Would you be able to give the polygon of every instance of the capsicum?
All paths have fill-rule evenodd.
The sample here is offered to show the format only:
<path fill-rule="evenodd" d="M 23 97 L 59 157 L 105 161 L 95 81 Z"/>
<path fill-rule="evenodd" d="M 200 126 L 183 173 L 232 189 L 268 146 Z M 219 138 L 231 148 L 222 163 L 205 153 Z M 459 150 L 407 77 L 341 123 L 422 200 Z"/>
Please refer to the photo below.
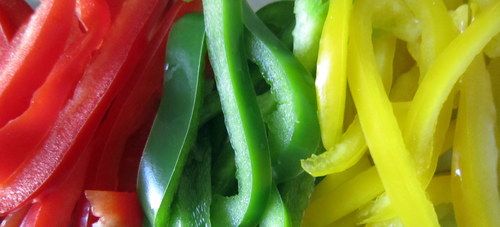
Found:
<path fill-rule="evenodd" d="M 151 23 L 147 24 L 147 20 L 154 11 L 157 4 L 157 0 L 144 1 L 132 0 L 125 3 L 129 7 L 122 7 L 109 32 L 107 37 L 103 42 L 99 53 L 87 67 L 80 82 L 76 86 L 73 98 L 65 104 L 43 140 L 37 145 L 29 150 L 30 154 L 29 161 L 21 163 L 17 171 L 4 181 L 0 189 L 0 215 L 10 211 L 26 203 L 37 195 L 46 186 L 49 179 L 57 175 L 73 164 L 77 158 L 79 152 L 87 145 L 104 114 L 107 107 L 119 89 L 130 76 L 144 50 L 147 42 L 147 32 L 155 25 Z M 50 6 L 49 2 L 44 2 Z"/>
<path fill-rule="evenodd" d="M 138 192 L 147 217 L 153 226 L 163 226 L 169 223 L 171 213 L 170 208 L 188 155 L 197 133 L 199 113 L 203 95 L 204 77 L 205 37 L 204 33 L 203 18 L 199 16 L 184 17 L 175 24 L 167 46 L 167 59 L 168 69 L 165 76 L 165 91 L 143 155 L 139 169 L 138 184 Z M 189 8 L 200 9 L 185 3 L 179 3 L 176 9 Z M 177 15 L 177 11 L 171 15 Z"/>
<path fill-rule="evenodd" d="M 303 171 L 300 165 L 300 160 L 315 152 L 320 140 L 316 111 L 315 92 L 312 78 L 308 72 L 294 56 L 254 13 L 246 3 L 243 7 L 243 21 L 249 32 L 246 37 L 248 57 L 261 68 L 265 80 L 270 84 L 271 93 L 276 103 L 276 109 L 268 115 L 266 121 L 268 129 L 269 143 L 272 153 L 274 179 L 278 182 L 286 181 L 298 175 Z"/>
<path fill-rule="evenodd" d="M 237 172 L 236 176 L 238 180 L 238 194 L 231 197 L 224 197 L 218 196 L 214 197 L 211 217 L 213 225 L 237 225 L 250 226 L 258 224 L 266 207 L 272 182 L 270 153 L 263 121 L 257 102 L 256 95 L 252 85 L 248 67 L 244 54 L 242 10 L 242 0 L 207 0 L 203 2 L 209 55 L 221 101 L 222 108 L 230 141 L 234 149 Z"/>

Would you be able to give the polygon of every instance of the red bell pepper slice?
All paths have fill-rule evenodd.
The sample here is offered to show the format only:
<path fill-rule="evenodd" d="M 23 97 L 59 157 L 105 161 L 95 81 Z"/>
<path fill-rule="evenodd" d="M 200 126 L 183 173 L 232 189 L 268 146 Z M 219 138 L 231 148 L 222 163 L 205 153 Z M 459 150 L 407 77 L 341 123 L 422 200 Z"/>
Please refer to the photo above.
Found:
<path fill-rule="evenodd" d="M 98 54 L 86 69 L 85 73 L 75 89 L 74 95 L 59 114 L 51 130 L 47 133 L 47 137 L 31 152 L 32 156 L 22 163 L 20 168 L 5 181 L 0 184 L 0 215 L 10 211 L 22 205 L 38 194 L 47 184 L 48 179 L 64 171 L 73 165 L 80 152 L 87 145 L 110 103 L 118 91 L 131 75 L 133 70 L 142 56 L 148 39 L 147 35 L 154 24 L 148 27 L 146 23 L 158 5 L 158 0 L 130 0 L 125 2 L 113 24 Z"/>
<path fill-rule="evenodd" d="M 91 205 L 93 215 L 99 218 L 98 222 L 102 226 L 142 226 L 143 215 L 136 193 L 122 192 L 98 191 L 85 191 L 85 195 Z"/>
<path fill-rule="evenodd" d="M 80 156 L 77 162 L 67 174 L 60 180 L 51 185 L 51 189 L 47 191 L 44 195 L 39 196 L 31 207 L 29 211 L 24 218 L 22 226 L 38 227 L 51 226 L 70 226 L 72 217 L 72 212 L 83 190 L 86 170 L 89 163 L 90 155 L 85 153 Z"/>
<path fill-rule="evenodd" d="M 120 169 L 120 164 L 122 160 L 125 151 L 130 148 L 128 142 L 143 125 L 151 122 L 157 107 L 154 95 L 162 83 L 163 72 L 164 52 L 160 56 L 155 57 L 152 64 L 148 66 L 146 71 L 142 72 L 135 71 L 136 77 L 132 78 L 117 96 L 107 113 L 98 130 L 95 135 L 93 140 L 88 148 L 97 156 L 95 162 L 96 168 L 94 172 L 89 174 L 89 188 L 97 190 L 118 190 Z M 127 177 L 132 178 L 132 176 Z"/>
<path fill-rule="evenodd" d="M 11 213 L 5 217 L 5 219 L 0 221 L 1 224 L 0 225 L 2 227 L 16 227 L 21 226 L 23 220 L 25 216 L 28 212 L 31 206 L 32 205 L 28 205 L 24 207 Z"/>
<path fill-rule="evenodd" d="M 101 155 L 100 161 L 97 161 L 97 171 L 89 177 L 93 178 L 90 188 L 104 190 L 116 190 L 119 182 L 118 176 L 120 171 L 120 161 L 126 146 L 127 139 L 143 125 L 154 117 L 153 107 L 148 107 L 144 108 L 145 101 L 156 97 L 153 97 L 155 90 L 161 86 L 161 82 L 163 78 L 163 69 L 165 42 L 167 38 L 171 27 L 174 21 L 181 16 L 189 12 L 201 11 L 201 1 L 194 1 L 187 3 L 180 1 L 175 4 L 168 12 L 148 48 L 148 52 L 135 73 L 137 77 L 133 78 L 117 97 L 107 115 L 107 117 L 97 134 L 96 139 L 90 148 L 96 153 Z M 158 103 L 149 103 L 155 105 Z M 137 171 L 136 167 L 133 171 Z"/>
<path fill-rule="evenodd" d="M 7 39 L 11 40 L 14 35 L 19 28 L 26 22 L 33 13 L 33 9 L 28 5 L 26 1 L 22 0 L 0 0 L 0 28 L 5 34 Z"/>
<path fill-rule="evenodd" d="M 26 111 L 20 116 L 6 124 L 0 131 L 0 155 L 4 161 L 0 169 L 0 182 L 10 175 L 30 153 L 29 153 L 36 145 L 42 141 L 47 132 L 56 119 L 57 115 L 73 92 L 76 85 L 83 74 L 83 70 L 90 60 L 92 54 L 99 46 L 105 34 L 109 27 L 109 14 L 105 4 L 99 4 L 99 1 L 82 0 L 79 5 L 82 21 L 88 29 L 87 34 L 79 38 L 67 48 L 65 57 L 60 58 L 47 78 L 47 80 L 35 93 L 32 100 L 32 103 Z"/>
<path fill-rule="evenodd" d="M 45 80 L 48 74 L 64 49 L 67 40 L 69 36 L 70 28 L 73 24 L 74 18 L 74 12 L 75 0 L 46 0 L 41 3 L 21 33 L 17 33 L 11 45 L 11 50 L 3 54 L 0 61 L 0 110 L 0 127 L 2 127 L 10 120 L 20 115 L 29 105 L 33 93 Z"/>

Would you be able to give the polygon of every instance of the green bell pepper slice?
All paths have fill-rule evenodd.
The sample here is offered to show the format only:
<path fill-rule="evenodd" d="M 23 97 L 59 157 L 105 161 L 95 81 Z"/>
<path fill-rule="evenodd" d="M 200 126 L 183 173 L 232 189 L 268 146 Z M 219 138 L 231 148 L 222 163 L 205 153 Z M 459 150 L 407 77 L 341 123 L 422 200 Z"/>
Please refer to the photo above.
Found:
<path fill-rule="evenodd" d="M 229 138 L 235 152 L 236 174 L 238 181 L 238 194 L 230 197 L 214 196 L 211 216 L 212 224 L 216 226 L 253 226 L 259 223 L 266 207 L 272 182 L 270 154 L 264 125 L 257 101 L 256 95 L 252 84 L 246 59 L 243 53 L 243 45 L 242 0 L 203 0 L 209 58 L 213 69 Z"/>
<path fill-rule="evenodd" d="M 300 160 L 309 156 L 316 151 L 320 140 L 319 127 L 316 112 L 316 101 L 314 83 L 309 73 L 287 48 L 283 44 L 265 25 L 253 12 L 246 3 L 243 7 L 244 23 L 249 31 L 247 37 L 247 52 L 251 61 L 255 62 L 262 70 L 264 79 L 270 84 L 271 93 L 277 103 L 275 109 L 266 119 L 268 129 L 269 141 L 272 152 L 273 169 L 274 179 L 279 183 L 290 179 L 298 175 L 303 171 L 300 165 Z"/>
<path fill-rule="evenodd" d="M 275 2 L 269 4 L 260 9 L 256 13 L 257 15 L 272 32 L 282 41 L 289 50 L 293 50 L 293 37 L 292 33 L 295 26 L 294 1 L 290 0 L 284 0 Z"/>
<path fill-rule="evenodd" d="M 318 57 L 319 43 L 328 10 L 328 0 L 296 0 L 294 10 L 296 18 L 296 23 L 293 32 L 293 52 L 310 73 L 314 73 L 316 70 L 316 62 Z"/>
<path fill-rule="evenodd" d="M 211 154 L 212 148 L 208 139 L 208 135 L 207 130 L 203 130 L 199 133 L 203 135 L 199 137 L 197 142 L 190 153 L 188 160 L 183 172 L 175 198 L 171 206 L 172 212 L 172 216 L 170 220 L 170 226 L 210 226 L 210 209 L 212 197 L 211 184 Z"/>
<path fill-rule="evenodd" d="M 141 160 L 138 177 L 138 192 L 146 217 L 153 226 L 165 226 L 168 222 L 171 211 L 170 206 L 178 187 L 179 182 L 186 159 L 197 135 L 199 114 L 203 96 L 205 49 L 205 37 L 203 19 L 202 15 L 185 15 L 173 26 L 167 48 L 167 59 L 168 69 L 165 75 L 165 86 L 162 100 Z"/>

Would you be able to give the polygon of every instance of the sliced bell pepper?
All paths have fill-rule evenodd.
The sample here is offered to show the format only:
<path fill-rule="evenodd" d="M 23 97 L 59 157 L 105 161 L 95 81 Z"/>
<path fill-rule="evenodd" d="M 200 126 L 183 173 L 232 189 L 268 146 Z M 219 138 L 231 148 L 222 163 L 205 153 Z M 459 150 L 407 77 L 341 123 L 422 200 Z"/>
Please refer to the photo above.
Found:
<path fill-rule="evenodd" d="M 10 51 L 0 57 L 0 78 L 2 78 L 0 85 L 0 107 L 3 111 L 0 112 L 0 127 L 2 127 L 9 121 L 20 115 L 29 105 L 34 91 L 43 83 L 62 52 L 65 46 L 70 33 L 70 29 L 74 21 L 74 10 L 75 2 L 70 0 L 52 0 L 45 1 L 38 7 L 22 32 L 18 33 L 12 42 Z M 1 174 L 0 179 L 5 178 Z"/>
<path fill-rule="evenodd" d="M 202 100 L 202 96 L 205 48 L 203 19 L 199 16 L 185 16 L 174 25 L 172 34 L 167 45 L 167 60 L 168 68 L 165 78 L 165 85 L 163 97 L 140 164 L 138 179 L 138 192 L 141 197 L 141 202 L 149 222 L 155 226 L 163 226 L 169 223 L 171 203 L 178 185 L 187 156 L 195 138 L 198 128 L 198 117 Z M 177 8 L 193 8 L 193 6 L 185 3 L 178 3 Z M 171 14 L 175 16 L 177 12 Z"/>
<path fill-rule="evenodd" d="M 28 5 L 26 1 L 22 0 L 5 0 L 0 2 L 0 30 L 2 30 L 8 40 L 11 40 L 18 29 L 28 21 L 34 10 Z"/>
<path fill-rule="evenodd" d="M 131 0 L 126 2 L 127 6 L 122 8 L 102 45 L 98 54 L 86 69 L 85 73 L 75 89 L 74 95 L 61 111 L 45 139 L 31 152 L 32 156 L 19 167 L 17 171 L 1 184 L 0 191 L 0 214 L 3 214 L 27 202 L 38 194 L 47 184 L 48 179 L 62 172 L 74 163 L 79 153 L 88 143 L 97 127 L 112 99 L 131 75 L 145 48 L 147 41 L 147 34 L 154 25 L 145 23 L 155 10 L 158 0 Z"/>
<path fill-rule="evenodd" d="M 90 60 L 94 51 L 98 49 L 103 38 L 109 27 L 109 14 L 105 5 L 86 1 L 80 1 L 79 5 L 82 23 L 86 26 L 87 32 L 66 48 L 66 56 L 59 59 L 48 76 L 45 83 L 33 94 L 32 103 L 24 113 L 6 124 L 5 126 L 0 129 L 0 154 L 6 162 L 0 167 L 0 176 L 7 177 L 27 158 L 34 147 L 41 142 L 56 119 L 59 112 L 62 109 L 73 92 L 77 82 L 81 79 L 84 69 Z"/>
<path fill-rule="evenodd" d="M 276 109 L 268 115 L 266 121 L 268 128 L 269 145 L 272 151 L 273 171 L 274 179 L 278 182 L 286 181 L 298 175 L 303 171 L 300 165 L 300 160 L 307 157 L 317 149 L 320 139 L 318 122 L 316 113 L 315 92 L 312 78 L 308 72 L 286 47 L 274 35 L 253 12 L 246 3 L 243 10 L 243 21 L 249 32 L 247 39 L 247 51 L 249 58 L 261 68 L 264 79 L 271 85 L 271 93 L 276 102 Z"/>
<path fill-rule="evenodd" d="M 306 209 L 309 203 L 315 184 L 315 178 L 306 173 L 303 173 L 298 176 L 278 186 L 280 191 L 281 197 L 283 201 L 285 209 L 287 210 L 290 221 L 291 226 L 300 226 Z"/>
<path fill-rule="evenodd" d="M 69 226 L 71 222 L 72 214 L 73 209 L 78 201 L 83 190 L 85 175 L 89 163 L 90 153 L 82 153 L 73 167 L 63 176 L 50 185 L 50 189 L 38 196 L 24 218 L 21 226 L 45 227 L 43 226 Z"/>
<path fill-rule="evenodd" d="M 496 130 L 495 123 L 497 115 L 494 105 L 491 83 L 484 61 L 484 57 L 480 55 L 476 57 L 463 76 L 462 83 L 460 87 L 460 98 L 453 149 L 451 186 L 453 199 L 453 205 L 457 221 L 460 226 L 500 226 L 500 198 L 498 192 L 498 177 L 495 173 L 497 169 L 499 151 L 495 137 Z"/>
<path fill-rule="evenodd" d="M 316 62 L 318 55 L 319 44 L 323 26 L 328 10 L 328 1 L 324 0 L 296 0 L 294 7 L 294 11 L 296 18 L 296 23 L 293 32 L 293 52 L 308 71 L 314 75 L 316 68 Z M 332 4 L 338 1 L 330 1 L 330 5 Z"/>
<path fill-rule="evenodd" d="M 95 170 L 89 174 L 89 187 L 93 189 L 102 190 L 116 190 L 119 185 L 120 178 L 116 177 L 122 173 L 120 173 L 122 157 L 126 150 L 135 149 L 141 149 L 141 145 L 131 148 L 127 143 L 129 138 L 133 136 L 143 125 L 148 124 L 152 112 L 156 112 L 157 103 L 155 102 L 158 98 L 154 96 L 161 87 L 161 83 L 163 78 L 164 62 L 165 55 L 162 48 L 169 33 L 174 19 L 179 16 L 179 12 L 182 8 L 190 7 L 196 10 L 195 3 L 188 4 L 180 3 L 170 10 L 159 24 L 156 33 L 147 48 L 147 52 L 139 64 L 139 68 L 134 71 L 135 76 L 123 87 L 107 113 L 106 118 L 101 125 L 94 140 L 88 149 L 92 149 L 97 163 Z"/>
<path fill-rule="evenodd" d="M 339 1 L 330 1 L 328 11 L 319 42 L 319 48 L 317 70 L 316 81 L 315 81 L 317 93 L 318 111 L 318 115 L 320 123 L 321 135 L 324 148 L 328 150 L 337 143 L 342 135 L 344 114 L 345 110 L 347 79 L 346 73 L 347 61 L 347 45 L 349 34 L 349 24 L 352 5 L 352 0 L 341 0 Z"/>
<path fill-rule="evenodd" d="M 271 3 L 258 10 L 256 13 L 257 15 L 265 24 L 285 45 L 289 50 L 293 50 L 293 39 L 292 32 L 294 28 L 295 22 L 295 16 L 293 10 L 295 1 L 290 0 L 283 1 L 279 1 Z"/>
<path fill-rule="evenodd" d="M 176 194 L 171 206 L 172 212 L 172 217 L 170 221 L 170 226 L 210 226 L 210 207 L 212 198 L 211 183 L 211 169 L 212 165 L 211 154 L 212 151 L 207 130 L 201 130 L 202 137 L 198 138 L 197 142 L 192 148 L 182 174 Z"/>
<path fill-rule="evenodd" d="M 270 190 L 272 183 L 271 162 L 266 132 L 249 73 L 248 66 L 244 54 L 242 10 L 244 10 L 242 0 L 207 0 L 203 2 L 209 56 L 221 100 L 222 108 L 230 141 L 234 149 L 238 183 L 238 194 L 230 197 L 215 196 L 213 201 L 211 219 L 213 225 L 232 225 L 253 226 L 259 223 L 267 205 Z"/>
<path fill-rule="evenodd" d="M 284 227 L 299 226 L 300 223 L 294 225 L 292 221 L 293 220 L 286 205 L 281 197 L 279 192 L 275 185 L 273 186 L 270 193 L 268 203 L 261 222 L 259 226 L 269 227 L 280 226 Z"/>
<path fill-rule="evenodd" d="M 143 215 L 141 209 L 136 193 L 128 192 L 100 191 L 85 190 L 85 196 L 91 205 L 91 210 L 93 215 L 98 218 L 97 223 L 93 223 L 93 225 L 106 226 L 142 226 Z"/>
<path fill-rule="evenodd" d="M 10 214 L 6 216 L 5 219 L 0 218 L 0 226 L 5 227 L 16 227 L 21 226 L 22 223 L 24 218 L 28 212 L 31 206 L 32 205 L 28 205 L 26 206 L 21 208 L 13 212 L 9 213 Z"/>
<path fill-rule="evenodd" d="M 361 126 L 366 137 L 366 141 L 386 191 L 395 209 L 405 225 L 416 226 L 420 225 L 431 226 L 438 226 L 438 221 L 433 206 L 427 198 L 424 189 L 419 181 L 415 164 L 407 149 L 400 129 L 395 117 L 377 68 L 371 40 L 372 28 L 371 24 L 372 4 L 368 1 L 356 1 L 353 13 L 349 49 L 349 67 L 348 80 L 351 92 L 356 105 Z M 384 128 L 384 134 L 380 133 L 380 128 Z M 372 117 L 374 112 L 378 118 Z"/>

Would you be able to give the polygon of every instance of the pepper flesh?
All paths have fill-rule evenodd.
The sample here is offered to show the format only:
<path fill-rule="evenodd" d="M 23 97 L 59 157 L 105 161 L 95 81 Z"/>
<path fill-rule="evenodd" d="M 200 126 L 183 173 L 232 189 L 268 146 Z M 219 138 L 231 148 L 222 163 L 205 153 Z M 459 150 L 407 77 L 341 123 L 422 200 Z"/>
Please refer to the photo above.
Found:
<path fill-rule="evenodd" d="M 371 42 L 371 18 L 365 14 L 371 14 L 369 7 L 369 2 L 361 0 L 356 2 L 353 16 L 350 45 L 349 68 L 348 80 L 353 98 L 357 108 L 361 125 L 366 137 L 366 141 L 378 170 L 386 191 L 404 223 L 409 226 L 439 226 L 432 204 L 426 197 L 425 192 L 418 180 L 415 165 L 405 145 L 404 141 L 382 82 L 377 70 Z M 385 133 L 380 135 L 379 128 L 385 128 Z M 373 112 L 377 112 L 377 119 L 372 116 Z M 388 137 L 393 139 L 387 141 Z"/>
<path fill-rule="evenodd" d="M 334 146 L 340 139 L 342 135 L 346 96 L 347 78 L 346 73 L 349 30 L 349 21 L 352 5 L 352 0 L 342 0 L 336 1 L 332 0 L 329 4 L 328 14 L 325 21 L 319 44 L 319 48 L 317 70 L 316 81 L 315 81 L 317 93 L 318 112 L 318 116 L 320 123 L 321 135 L 324 148 L 328 150 Z"/>
<path fill-rule="evenodd" d="M 51 129 L 43 141 L 37 145 L 29 162 L 24 162 L 17 172 L 1 185 L 0 192 L 0 214 L 5 213 L 27 202 L 46 187 L 49 180 L 75 162 L 79 152 L 86 146 L 104 114 L 107 107 L 119 89 L 130 76 L 132 70 L 137 64 L 147 42 L 145 31 L 149 31 L 153 25 L 146 22 L 157 5 L 157 0 L 132 0 L 125 3 L 129 7 L 123 7 L 116 19 L 101 47 L 99 54 L 88 66 L 84 75 L 75 89 L 73 99 L 67 103 L 58 116 Z"/>
<path fill-rule="evenodd" d="M 315 109 L 315 93 L 311 76 L 307 71 L 286 47 L 274 35 L 253 12 L 247 4 L 243 10 L 243 20 L 249 32 L 247 39 L 247 51 L 249 58 L 261 68 L 264 78 L 270 85 L 271 93 L 276 101 L 276 109 L 270 113 L 266 120 L 268 126 L 269 144 L 272 151 L 273 170 L 274 178 L 277 182 L 285 181 L 294 177 L 301 173 L 300 160 L 307 157 L 317 149 L 320 137 L 318 132 L 319 128 Z"/>
<path fill-rule="evenodd" d="M 141 197 L 141 202 L 146 212 L 147 217 L 153 226 L 164 226 L 170 221 L 170 207 L 179 183 L 186 160 L 197 133 L 198 127 L 198 119 L 201 109 L 204 82 L 203 78 L 205 49 L 204 48 L 205 39 L 203 21 L 200 16 L 189 16 L 181 19 L 173 28 L 173 32 L 169 39 L 167 50 L 167 63 L 169 68 L 165 76 L 165 91 L 142 158 L 139 170 L 138 192 Z M 179 3 L 178 8 L 188 8 L 193 6 L 185 3 Z M 189 39 L 185 36 L 189 34 Z"/>
<path fill-rule="evenodd" d="M 233 225 L 252 226 L 258 224 L 266 207 L 272 180 L 270 154 L 263 121 L 260 113 L 245 57 L 243 53 L 243 44 L 242 0 L 207 0 L 203 2 L 207 37 L 208 51 L 221 101 L 222 108 L 230 141 L 234 149 L 237 169 L 236 176 L 238 180 L 238 194 L 230 198 L 215 197 L 213 202 L 212 223 L 216 225 Z"/>

